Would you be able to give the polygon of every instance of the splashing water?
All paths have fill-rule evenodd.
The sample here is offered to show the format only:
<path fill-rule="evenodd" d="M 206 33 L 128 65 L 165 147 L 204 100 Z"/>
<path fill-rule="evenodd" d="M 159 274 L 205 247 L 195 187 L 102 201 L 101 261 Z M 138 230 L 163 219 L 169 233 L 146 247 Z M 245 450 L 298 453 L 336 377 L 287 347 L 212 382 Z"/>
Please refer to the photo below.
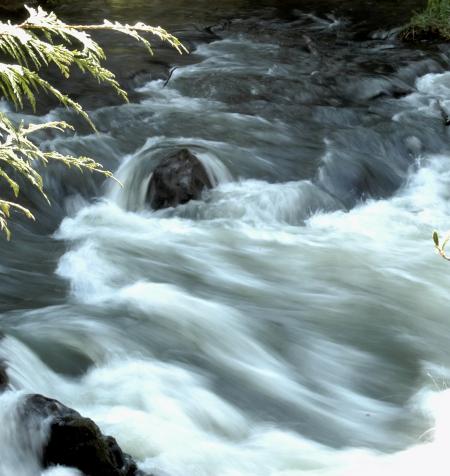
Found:
<path fill-rule="evenodd" d="M 224 38 L 197 47 L 198 62 L 177 69 L 168 85 L 157 79 L 139 87 L 140 103 L 100 108 L 91 113 L 105 132 L 100 135 L 47 140 L 46 145 L 86 155 L 96 150 L 114 165 L 123 188 L 110 183 L 93 203 L 81 185 L 61 192 L 57 179 L 52 194 L 63 197 L 55 214 L 64 219 L 49 241 L 19 229 L 19 237 L 44 243 L 53 258 L 27 263 L 36 270 L 28 274 L 8 255 L 3 259 L 12 271 L 7 283 L 17 300 L 23 299 L 17 280 L 26 279 L 28 305 L 12 305 L 1 315 L 5 338 L 0 341 L 0 360 L 7 359 L 11 390 L 0 396 L 1 476 L 11 476 L 11 468 L 20 467 L 24 476 L 40 473 L 39 452 L 46 432 L 27 433 L 15 416 L 24 392 L 38 392 L 59 400 L 93 420 L 137 460 L 141 469 L 157 476 L 207 476 L 382 475 L 446 474 L 446 449 L 450 428 L 449 359 L 447 349 L 449 266 L 433 254 L 431 231 L 450 229 L 450 152 L 437 101 L 447 108 L 450 100 L 449 75 L 434 57 L 419 58 L 392 39 L 374 39 L 363 45 L 350 37 L 345 47 L 330 35 L 345 35 L 349 22 L 294 13 L 294 19 L 281 19 L 272 13 L 266 18 L 243 18 L 233 23 Z M 152 212 L 144 201 L 151 170 L 166 150 L 186 146 L 199 157 L 216 186 L 199 199 L 173 209 Z M 309 32 L 321 52 L 321 60 L 299 48 L 295 29 Z M 362 49 L 379 66 L 390 70 L 382 77 L 360 63 Z M 42 476 L 78 475 L 75 469 L 55 468 L 42 472 Z M 39 283 L 44 279 L 55 290 L 50 298 Z M 253 31 L 262 21 L 266 34 Z M 346 60 L 336 53 L 345 49 Z"/>

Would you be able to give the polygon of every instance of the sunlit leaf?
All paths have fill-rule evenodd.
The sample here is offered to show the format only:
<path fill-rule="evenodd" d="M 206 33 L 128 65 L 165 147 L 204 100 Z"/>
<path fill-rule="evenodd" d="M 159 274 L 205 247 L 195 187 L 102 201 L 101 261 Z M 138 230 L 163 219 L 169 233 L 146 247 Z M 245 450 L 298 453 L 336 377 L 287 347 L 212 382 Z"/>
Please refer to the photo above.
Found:
<path fill-rule="evenodd" d="M 151 43 L 142 35 L 150 34 L 167 43 L 182 53 L 188 51 L 178 39 L 160 27 L 153 27 L 140 22 L 132 25 L 106 21 L 97 25 L 70 25 L 63 22 L 52 12 L 47 12 L 40 7 L 36 9 L 26 7 L 29 16 L 25 21 L 18 25 L 0 21 L 0 52 L 4 62 L 0 62 L 0 93 L 20 110 L 26 101 L 35 109 L 37 102 L 37 94 L 43 91 L 53 96 L 63 105 L 79 114 L 95 129 L 94 125 L 82 106 L 42 77 L 41 70 L 51 65 L 55 65 L 64 78 L 68 78 L 74 66 L 96 80 L 113 88 L 120 97 L 127 101 L 127 94 L 116 80 L 115 75 L 102 64 L 105 59 L 105 54 L 102 48 L 90 35 L 90 31 L 103 30 L 114 31 L 131 37 L 143 45 L 151 52 Z M 36 132 L 51 129 L 61 132 L 72 129 L 72 126 L 64 122 L 50 122 L 42 124 L 14 125 L 5 114 L 0 112 L 0 187 L 4 181 L 16 198 L 20 195 L 19 177 L 39 191 L 48 202 L 42 177 L 37 166 L 58 162 L 68 167 L 95 172 L 114 178 L 111 172 L 103 169 L 102 165 L 90 157 L 76 157 L 62 154 L 55 151 L 42 151 L 30 137 Z M 35 218 L 29 209 L 15 202 L 0 199 L 0 230 L 10 237 L 8 222 L 12 209 L 31 219 Z M 8 56 L 13 63 L 7 61 Z"/>

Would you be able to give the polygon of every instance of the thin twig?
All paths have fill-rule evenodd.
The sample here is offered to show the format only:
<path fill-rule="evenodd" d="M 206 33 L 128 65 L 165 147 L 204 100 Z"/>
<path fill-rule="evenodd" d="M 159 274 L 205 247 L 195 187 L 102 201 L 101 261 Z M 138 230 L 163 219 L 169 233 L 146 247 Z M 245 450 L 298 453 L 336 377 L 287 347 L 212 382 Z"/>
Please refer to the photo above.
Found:
<path fill-rule="evenodd" d="M 177 71 L 178 67 L 175 67 L 171 69 L 169 73 L 168 77 L 163 86 L 164 89 L 168 84 L 172 76 L 176 69 Z"/>

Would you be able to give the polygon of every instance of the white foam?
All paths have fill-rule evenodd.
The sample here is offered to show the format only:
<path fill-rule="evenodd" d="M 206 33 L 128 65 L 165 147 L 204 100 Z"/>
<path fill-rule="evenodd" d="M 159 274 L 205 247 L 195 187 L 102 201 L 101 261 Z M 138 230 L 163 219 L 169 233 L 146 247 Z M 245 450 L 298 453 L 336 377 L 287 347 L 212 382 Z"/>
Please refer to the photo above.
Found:
<path fill-rule="evenodd" d="M 127 307 L 137 319 L 148 320 L 151 329 L 169 336 L 242 379 L 266 395 L 317 414 L 343 430 L 383 441 L 390 436 L 384 427 L 397 415 L 398 408 L 362 396 L 350 383 L 361 378 L 354 361 L 366 369 L 376 365 L 372 355 L 317 339 L 317 347 L 299 347 L 298 362 L 302 362 L 304 375 L 308 375 L 308 364 L 323 377 L 322 384 L 337 404 L 330 410 L 330 401 L 313 394 L 296 377 L 288 362 L 276 357 L 256 339 L 252 322 L 243 313 L 217 300 L 200 297 L 178 285 L 162 283 L 159 264 L 152 275 L 152 260 L 178 259 L 169 255 L 177 250 L 187 270 L 195 270 L 218 287 L 243 288 L 279 298 L 278 292 L 298 299 L 305 311 L 313 309 L 319 319 L 345 319 L 349 300 L 362 312 L 377 302 L 377 292 L 383 292 L 383 300 L 393 305 L 401 300 L 405 308 L 385 317 L 400 320 L 405 312 L 416 312 L 413 324 L 422 338 L 421 346 L 429 346 L 444 323 L 439 307 L 448 308 L 448 266 L 434 255 L 430 236 L 433 228 L 450 229 L 450 157 L 434 156 L 423 159 L 423 167 L 412 174 L 406 186 L 390 200 L 369 201 L 348 212 L 316 212 L 303 227 L 292 227 L 277 207 L 277 198 L 313 185 L 305 183 L 276 184 L 254 181 L 221 185 L 203 205 L 212 214 L 202 221 L 127 212 L 110 203 L 97 204 L 64 221 L 58 236 L 79 244 L 60 261 L 59 273 L 71 280 L 77 300 L 103 305 Z M 389 455 L 363 450 L 332 450 L 282 428 L 254 421 L 215 393 L 210 382 L 189 368 L 143 359 L 108 364 L 84 378 L 78 404 L 141 460 L 143 469 L 173 476 L 184 473 L 216 476 L 270 474 L 281 476 L 303 475 L 312 471 L 322 475 L 370 474 L 418 474 L 435 461 L 444 461 L 442 444 L 450 427 L 445 409 L 450 395 L 445 391 L 425 405 L 436 419 L 436 429 L 409 449 Z M 148 273 L 142 275 L 126 272 L 131 249 L 141 257 L 148 257 Z M 250 261 L 245 268 L 233 258 L 237 251 L 231 243 L 239 241 Z M 247 209 L 254 219 L 245 221 L 243 213 L 230 212 L 230 203 Z M 346 291 L 364 283 L 371 287 L 374 293 Z M 427 299 L 428 314 L 420 316 L 422 300 Z M 291 210 L 299 196 L 294 193 L 285 210 Z M 377 416 L 368 427 L 366 413 Z M 301 286 L 295 271 L 302 269 Z M 88 276 L 79 271 L 89 266 Z M 283 287 L 274 289 L 277 278 Z M 436 307 L 430 307 L 429 299 L 435 300 Z M 276 249 L 277 263 L 272 261 Z"/>

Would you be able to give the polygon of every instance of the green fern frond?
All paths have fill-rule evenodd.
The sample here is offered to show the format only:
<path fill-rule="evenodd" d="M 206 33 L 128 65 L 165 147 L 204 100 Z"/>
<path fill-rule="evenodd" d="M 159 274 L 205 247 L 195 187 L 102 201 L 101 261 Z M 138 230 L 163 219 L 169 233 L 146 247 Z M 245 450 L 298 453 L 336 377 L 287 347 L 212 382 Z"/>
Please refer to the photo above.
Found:
<path fill-rule="evenodd" d="M 8 226 L 8 220 L 10 216 L 11 209 L 15 210 L 23 214 L 29 219 L 35 220 L 34 215 L 26 208 L 16 203 L 4 200 L 0 200 L 0 231 L 4 232 L 8 240 L 9 240 L 11 236 L 11 232 Z"/>
<path fill-rule="evenodd" d="M 69 78 L 73 66 L 96 80 L 113 88 L 120 97 L 127 101 L 127 95 L 115 78 L 114 74 L 101 64 L 105 59 L 104 49 L 90 36 L 90 31 L 105 30 L 114 31 L 131 37 L 152 52 L 151 43 L 142 35 L 150 34 L 167 43 L 182 53 L 188 51 L 178 39 L 160 27 L 153 27 L 140 22 L 132 25 L 106 21 L 97 25 L 70 25 L 63 22 L 52 12 L 47 12 L 40 7 L 36 9 L 26 7 L 29 17 L 19 25 L 8 22 L 0 22 L 0 53 L 10 57 L 13 63 L 0 63 L 0 92 L 19 109 L 23 108 L 26 99 L 35 110 L 38 92 L 43 91 L 53 96 L 63 105 L 81 115 L 95 131 L 95 126 L 82 106 L 54 86 L 40 75 L 40 71 L 50 65 L 55 65 L 64 78 Z M 99 173 L 114 179 L 113 174 L 92 158 L 71 156 L 52 151 L 43 151 L 28 136 L 46 129 L 62 131 L 74 128 L 65 122 L 51 122 L 43 124 L 14 125 L 5 114 L 0 113 L 0 184 L 4 181 L 12 191 L 15 197 L 19 197 L 19 176 L 37 189 L 48 202 L 42 177 L 37 168 L 38 164 L 45 165 L 52 161 L 61 163 L 67 167 Z M 10 233 L 7 223 L 13 209 L 28 217 L 34 219 L 33 214 L 25 207 L 14 202 L 0 199 L 0 229 L 9 239 Z"/>
<path fill-rule="evenodd" d="M 52 94 L 64 105 L 73 109 L 91 123 L 81 106 L 39 76 L 39 70 L 53 63 L 66 79 L 70 76 L 71 67 L 75 66 L 95 79 L 112 87 L 126 101 L 128 95 L 120 86 L 113 73 L 101 64 L 105 57 L 105 53 L 99 44 L 93 40 L 88 31 L 99 30 L 109 30 L 124 34 L 143 44 L 152 53 L 151 43 L 142 34 L 151 34 L 168 43 L 182 53 L 188 51 L 178 39 L 160 27 L 153 27 L 140 22 L 132 25 L 104 20 L 104 24 L 94 25 L 69 25 L 63 22 L 52 12 L 48 13 L 41 8 L 35 9 L 27 7 L 29 18 L 19 25 L 0 22 L 0 51 L 10 56 L 17 64 L 0 64 L 0 88 L 4 95 L 19 108 L 23 108 L 23 98 L 27 98 L 34 109 L 36 105 L 35 91 L 40 88 Z"/>
<path fill-rule="evenodd" d="M 5 181 L 13 191 L 15 198 L 19 195 L 19 185 L 13 177 L 17 175 L 29 182 L 49 202 L 48 198 L 45 193 L 43 180 L 41 175 L 36 167 L 38 163 L 45 166 L 52 161 L 61 163 L 68 167 L 74 167 L 81 171 L 85 170 L 100 173 L 107 177 L 114 176 L 110 171 L 103 169 L 102 165 L 91 158 L 66 155 L 53 151 L 43 151 L 30 139 L 28 135 L 47 129 L 62 131 L 74 128 L 65 122 L 52 122 L 41 124 L 35 124 L 15 126 L 4 114 L 0 112 L 0 165 L 0 180 Z M 33 219 L 33 214 L 25 207 L 11 201 L 0 200 L 0 230 L 4 232 L 9 236 L 9 230 L 7 223 L 12 209 L 20 212 Z"/>

